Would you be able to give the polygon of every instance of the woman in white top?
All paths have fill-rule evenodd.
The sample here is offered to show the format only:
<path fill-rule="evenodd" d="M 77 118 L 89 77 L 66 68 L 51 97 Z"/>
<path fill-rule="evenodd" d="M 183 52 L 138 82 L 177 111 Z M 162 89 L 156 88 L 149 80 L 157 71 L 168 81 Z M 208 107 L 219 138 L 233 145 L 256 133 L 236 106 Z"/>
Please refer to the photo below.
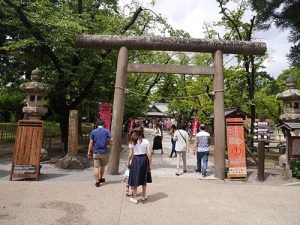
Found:
<path fill-rule="evenodd" d="M 179 176 L 180 160 L 182 157 L 183 163 L 183 173 L 187 172 L 186 171 L 186 152 L 188 149 L 188 143 L 189 139 L 188 134 L 185 130 L 186 129 L 186 125 L 182 124 L 184 125 L 180 125 L 178 130 L 175 131 L 174 138 L 176 141 L 175 149 L 178 156 L 177 159 L 177 170 L 175 174 L 178 176 Z"/>
<path fill-rule="evenodd" d="M 136 204 L 138 203 L 137 198 L 137 187 L 142 185 L 142 201 L 147 200 L 146 188 L 146 184 L 152 182 L 151 173 L 150 174 L 151 166 L 151 153 L 148 140 L 143 138 L 143 130 L 140 128 L 136 128 L 132 130 L 131 139 L 129 143 L 129 147 L 128 166 L 130 168 L 130 172 L 129 176 L 128 183 L 132 190 L 132 196 L 130 199 L 131 202 Z"/>

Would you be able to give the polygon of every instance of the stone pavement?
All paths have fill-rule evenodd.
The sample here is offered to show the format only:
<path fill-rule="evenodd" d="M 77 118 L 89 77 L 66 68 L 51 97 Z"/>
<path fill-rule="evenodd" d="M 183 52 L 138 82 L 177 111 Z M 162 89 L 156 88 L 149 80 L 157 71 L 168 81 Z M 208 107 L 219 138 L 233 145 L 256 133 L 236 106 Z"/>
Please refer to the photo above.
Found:
<path fill-rule="evenodd" d="M 175 224 L 213 224 L 220 225 L 224 224 L 300 225 L 300 184 L 295 182 L 290 185 L 288 181 L 284 181 L 280 174 L 269 174 L 264 182 L 258 182 L 255 178 L 255 170 L 250 171 L 248 181 L 224 181 L 215 179 L 213 175 L 213 157 L 210 157 L 209 168 L 209 176 L 203 180 L 199 174 L 194 172 L 196 159 L 192 153 L 187 154 L 188 172 L 175 177 L 176 165 L 176 158 L 168 158 L 171 145 L 169 134 L 165 133 L 163 142 L 164 148 L 163 156 L 159 151 L 155 151 L 152 171 L 153 183 L 148 185 L 148 192 L 149 198 L 143 203 L 139 198 L 139 203 L 135 205 L 129 202 L 124 190 L 125 185 L 121 183 L 122 175 L 105 175 L 107 181 L 99 188 L 94 187 L 94 179 L 91 168 L 83 170 L 63 170 L 55 168 L 54 164 L 47 162 L 42 163 L 42 168 L 39 182 L 29 181 L 21 181 L 9 182 L 10 166 L 10 157 L 0 157 L 0 224 L 62 224 L 66 225 L 77 224 L 110 224 L 114 225 L 121 224 Z M 124 171 L 127 159 L 127 153 L 126 149 L 121 153 L 120 166 L 120 173 Z M 150 131 L 146 129 L 146 136 L 151 140 Z"/>

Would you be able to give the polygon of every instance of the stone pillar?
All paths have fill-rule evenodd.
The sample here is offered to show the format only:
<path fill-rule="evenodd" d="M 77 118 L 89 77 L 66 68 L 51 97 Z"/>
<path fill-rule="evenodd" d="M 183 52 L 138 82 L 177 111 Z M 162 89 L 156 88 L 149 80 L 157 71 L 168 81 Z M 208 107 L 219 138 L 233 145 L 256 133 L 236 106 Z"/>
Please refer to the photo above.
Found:
<path fill-rule="evenodd" d="M 112 125 L 112 129 L 111 129 L 114 142 L 112 146 L 108 168 L 108 174 L 115 175 L 119 173 L 119 165 L 120 155 L 122 143 L 122 132 L 123 120 L 125 96 L 125 92 L 127 77 L 128 53 L 128 49 L 125 47 L 121 47 L 119 52 L 117 66 L 114 97 L 113 108 Z"/>
<path fill-rule="evenodd" d="M 222 51 L 218 50 L 214 54 L 214 64 L 215 68 L 214 83 L 214 155 L 215 173 L 215 177 L 221 179 L 225 179 L 225 126 L 224 103 L 224 85 L 223 62 L 223 55 Z"/>
<path fill-rule="evenodd" d="M 70 110 L 69 115 L 69 122 L 68 139 L 68 155 L 73 156 L 77 155 L 78 153 L 78 111 L 76 110 Z"/>
<path fill-rule="evenodd" d="M 61 159 L 58 160 L 56 164 L 57 167 L 63 169 L 83 169 L 88 168 L 90 163 L 88 158 L 83 157 L 78 155 L 78 111 L 76 110 L 70 110 L 69 115 L 69 119 L 68 140 L 68 154 Z"/>

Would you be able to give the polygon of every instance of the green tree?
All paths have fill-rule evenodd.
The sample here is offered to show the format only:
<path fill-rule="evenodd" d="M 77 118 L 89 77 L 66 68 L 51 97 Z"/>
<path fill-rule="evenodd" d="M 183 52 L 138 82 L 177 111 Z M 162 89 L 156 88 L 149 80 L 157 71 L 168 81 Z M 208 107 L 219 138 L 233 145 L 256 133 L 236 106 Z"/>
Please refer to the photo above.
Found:
<path fill-rule="evenodd" d="M 246 12 L 249 8 L 249 4 L 247 1 L 239 0 L 233 0 L 237 5 L 234 10 L 229 10 L 227 5 L 231 0 L 217 0 L 223 16 L 221 21 L 216 24 L 225 28 L 226 32 L 223 38 L 229 40 L 252 41 L 254 32 L 256 28 L 255 16 L 252 17 L 249 22 L 244 22 L 244 17 Z M 249 104 L 251 119 L 251 128 L 250 133 L 253 137 L 254 129 L 254 122 L 256 117 L 255 106 L 255 90 L 257 83 L 256 78 L 258 75 L 258 69 L 262 67 L 262 63 L 265 57 L 243 56 L 238 55 L 236 58 L 238 62 L 242 64 L 243 69 L 241 72 L 239 66 L 240 75 L 244 74 L 246 77 L 246 82 L 244 87 L 246 87 L 248 96 L 247 101 Z M 249 145 L 253 146 L 253 139 Z M 225 76 L 226 79 L 226 73 Z"/>
<path fill-rule="evenodd" d="M 174 74 L 170 75 L 164 75 L 161 83 L 157 85 L 157 90 L 156 88 L 155 94 L 161 98 L 160 101 L 166 102 L 170 103 L 170 113 L 175 115 L 176 119 L 178 123 L 186 123 L 190 122 L 192 117 L 196 116 L 200 118 L 202 122 L 208 122 L 208 118 L 213 110 L 213 104 L 210 93 L 212 88 L 212 78 L 195 75 L 183 74 Z M 211 61 L 211 56 L 208 54 L 199 53 L 201 54 L 196 54 L 176 53 L 173 57 L 170 63 L 178 65 L 201 66 L 208 66 Z"/>
<path fill-rule="evenodd" d="M 89 107 L 85 100 L 89 102 L 112 102 L 116 63 L 117 56 L 116 51 L 79 49 L 75 47 L 74 42 L 76 35 L 81 34 L 122 34 L 131 35 L 152 34 L 157 28 L 164 32 L 176 32 L 158 15 L 135 4 L 130 5 L 131 12 L 129 17 L 121 13 L 118 7 L 118 1 L 114 0 L 95 1 L 91 0 L 85 1 L 46 1 L 42 0 L 36 1 L 26 1 L 0 0 L 0 10 L 1 22 L 4 26 L 5 33 L 1 34 L 0 59 L 6 63 L 0 65 L 1 72 L 5 75 L 1 81 L 7 91 L 12 82 L 16 87 L 30 77 L 31 70 L 37 66 L 43 71 L 44 76 L 43 80 L 48 88 L 47 99 L 49 110 L 44 119 L 52 115 L 60 122 L 63 143 L 67 146 L 68 120 L 69 110 L 83 107 L 81 103 Z M 135 102 L 129 103 L 128 110 Z"/>
<path fill-rule="evenodd" d="M 290 53 L 288 56 L 292 65 L 300 67 L 300 13 L 299 15 L 300 7 L 300 1 L 282 0 L 250 0 L 252 7 L 257 13 L 257 19 L 260 24 L 260 29 L 269 29 L 273 21 L 277 27 L 284 29 L 289 28 L 290 30 L 290 41 L 295 44 L 290 48 Z"/>

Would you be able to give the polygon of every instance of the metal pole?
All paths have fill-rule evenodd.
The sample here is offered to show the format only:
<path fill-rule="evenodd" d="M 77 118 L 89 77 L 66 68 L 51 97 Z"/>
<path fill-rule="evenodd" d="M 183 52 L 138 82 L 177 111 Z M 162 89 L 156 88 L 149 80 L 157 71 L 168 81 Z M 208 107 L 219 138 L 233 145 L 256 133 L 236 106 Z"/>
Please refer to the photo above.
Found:
<path fill-rule="evenodd" d="M 225 127 L 224 104 L 224 85 L 223 62 L 223 51 L 217 50 L 214 54 L 214 64 L 215 68 L 214 85 L 214 155 L 215 173 L 215 177 L 221 179 L 225 179 Z"/>
<path fill-rule="evenodd" d="M 119 164 L 122 141 L 122 132 L 123 120 L 125 96 L 125 92 L 127 77 L 128 53 L 128 49 L 125 47 L 121 47 L 119 53 L 118 57 L 116 77 L 115 86 L 114 97 L 113 108 L 112 125 L 111 129 L 114 141 L 111 152 L 109 161 L 108 170 L 108 174 L 115 175 L 119 173 Z"/>
<path fill-rule="evenodd" d="M 258 180 L 263 181 L 264 181 L 264 169 L 265 153 L 265 142 L 263 141 L 259 141 L 258 144 L 258 165 L 257 176 Z"/>

